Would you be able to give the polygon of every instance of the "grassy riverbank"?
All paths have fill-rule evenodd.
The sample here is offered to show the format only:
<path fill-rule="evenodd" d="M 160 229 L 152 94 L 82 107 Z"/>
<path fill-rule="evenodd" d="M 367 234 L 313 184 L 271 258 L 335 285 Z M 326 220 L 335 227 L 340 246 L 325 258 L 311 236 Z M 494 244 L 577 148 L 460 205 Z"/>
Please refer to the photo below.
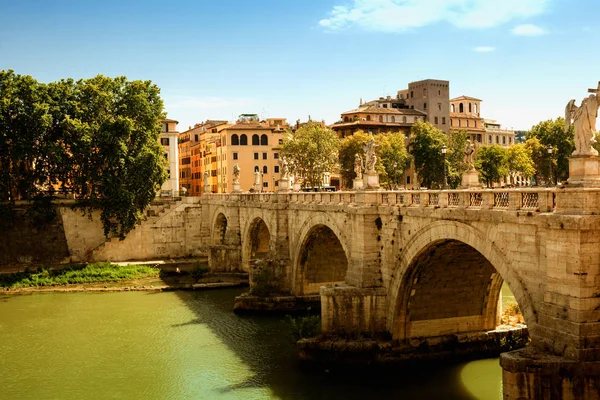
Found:
<path fill-rule="evenodd" d="M 86 284 L 104 282 L 117 282 L 131 280 L 151 278 L 158 278 L 161 270 L 144 265 L 119 266 L 108 262 L 74 266 L 63 269 L 52 270 L 52 269 L 40 267 L 35 270 L 27 270 L 10 274 L 0 274 L 0 288 L 17 289 L 35 287 L 58 286 L 72 284 Z"/>

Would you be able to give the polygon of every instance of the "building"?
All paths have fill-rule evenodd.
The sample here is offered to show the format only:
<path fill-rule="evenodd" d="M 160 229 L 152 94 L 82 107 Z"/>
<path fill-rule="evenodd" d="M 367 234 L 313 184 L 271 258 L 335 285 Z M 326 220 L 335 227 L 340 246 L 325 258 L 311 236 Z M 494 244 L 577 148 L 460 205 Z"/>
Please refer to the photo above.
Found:
<path fill-rule="evenodd" d="M 462 130 L 466 131 L 472 141 L 483 143 L 483 136 L 485 132 L 485 127 L 483 123 L 483 120 L 480 115 L 480 107 L 482 100 L 476 98 L 463 95 L 450 100 L 450 131 L 455 132 Z"/>
<path fill-rule="evenodd" d="M 484 119 L 483 122 L 485 128 L 486 144 L 490 145 L 495 144 L 499 145 L 503 147 L 508 147 L 515 143 L 515 131 L 511 129 L 502 129 L 500 124 L 493 120 Z"/>
<path fill-rule="evenodd" d="M 361 105 L 356 109 L 345 112 L 341 114 L 341 121 L 330 126 L 337 134 L 341 138 L 349 136 L 361 130 L 367 133 L 377 134 L 387 132 L 403 132 L 407 137 L 411 127 L 416 121 L 425 120 L 427 114 L 416 109 L 390 107 L 392 103 L 374 101 Z"/>
<path fill-rule="evenodd" d="M 448 133 L 449 129 L 449 81 L 429 79 L 408 83 L 408 89 L 398 92 L 398 97 L 406 99 L 406 104 L 412 109 L 423 111 L 426 115 L 426 120 L 444 133 Z"/>
<path fill-rule="evenodd" d="M 171 119 L 166 119 L 161 122 L 161 132 L 159 136 L 159 140 L 164 150 L 164 157 L 167 159 L 168 163 L 166 170 L 168 177 L 161 187 L 161 195 L 176 195 L 179 191 L 179 156 L 178 141 L 179 133 L 177 130 L 178 121 Z"/>

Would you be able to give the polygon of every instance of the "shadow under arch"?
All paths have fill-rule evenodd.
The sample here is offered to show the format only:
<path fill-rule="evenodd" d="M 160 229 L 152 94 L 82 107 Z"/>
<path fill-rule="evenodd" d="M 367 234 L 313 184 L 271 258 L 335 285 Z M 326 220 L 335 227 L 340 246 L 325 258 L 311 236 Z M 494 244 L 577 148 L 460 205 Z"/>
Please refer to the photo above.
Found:
<path fill-rule="evenodd" d="M 223 212 L 216 212 L 215 217 L 212 224 L 212 244 L 218 245 L 222 245 L 226 244 L 226 238 L 228 226 L 228 219 Z"/>
<path fill-rule="evenodd" d="M 243 238 L 242 257 L 243 265 L 244 269 L 249 268 L 255 260 L 268 258 L 271 240 L 271 234 L 267 224 L 261 217 L 255 217 L 250 223 Z"/>
<path fill-rule="evenodd" d="M 387 308 L 387 326 L 396 342 L 419 336 L 440 336 L 447 334 L 495 329 L 498 320 L 497 309 L 502 283 L 505 281 L 513 293 L 521 309 L 530 334 L 536 329 L 537 321 L 533 302 L 516 273 L 514 267 L 500 249 L 481 232 L 469 225 L 453 221 L 438 221 L 424 227 L 408 241 L 402 250 L 390 284 Z"/>
<path fill-rule="evenodd" d="M 326 221 L 322 221 L 311 224 L 305 223 L 300 235 L 299 249 L 294 259 L 293 281 L 294 295 L 300 295 L 319 294 L 320 287 L 324 285 L 344 282 L 348 269 L 348 250 L 339 230 L 331 221 Z"/>

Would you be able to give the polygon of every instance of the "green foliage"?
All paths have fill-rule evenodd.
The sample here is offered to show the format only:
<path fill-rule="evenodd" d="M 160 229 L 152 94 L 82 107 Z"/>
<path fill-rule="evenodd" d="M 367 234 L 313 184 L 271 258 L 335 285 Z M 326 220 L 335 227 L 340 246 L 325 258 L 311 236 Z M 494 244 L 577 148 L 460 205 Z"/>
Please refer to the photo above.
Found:
<path fill-rule="evenodd" d="M 265 265 L 261 266 L 258 268 L 256 268 L 252 275 L 251 285 L 250 290 L 250 294 L 254 296 L 261 297 L 267 297 L 274 294 L 278 291 L 279 286 L 271 265 L 268 261 Z"/>
<path fill-rule="evenodd" d="M 374 135 L 373 137 L 377 145 L 376 149 L 377 161 L 375 168 L 380 175 L 380 183 L 390 189 L 394 187 L 403 175 L 404 171 L 410 164 L 410 156 L 407 151 L 404 141 L 404 134 L 396 132 L 390 132 Z M 364 157 L 363 146 L 370 140 L 371 136 L 362 131 L 358 131 L 352 135 L 345 138 L 341 141 L 339 155 L 340 173 L 342 177 L 344 186 L 350 188 L 352 187 L 352 180 L 357 176 L 354 170 L 355 156 L 357 154 Z"/>
<path fill-rule="evenodd" d="M 31 77 L 18 75 L 11 71 L 0 71 L 0 155 L 0 203 L 11 204 L 17 199 L 32 199 L 42 194 L 51 196 L 58 190 L 69 190 L 77 197 L 77 206 L 88 211 L 100 210 L 106 236 L 112 232 L 122 237 L 133 228 L 165 179 L 164 160 L 158 138 L 160 130 L 159 121 L 164 115 L 158 87 L 149 81 L 129 81 L 124 77 L 110 78 L 102 76 L 74 81 L 70 79 L 45 84 L 38 82 Z"/>
<path fill-rule="evenodd" d="M 492 145 L 490 146 L 484 146 L 480 147 L 475 163 L 475 167 L 479 172 L 481 179 L 490 187 L 492 187 L 494 182 L 499 182 L 502 176 L 506 176 L 508 172 L 507 165 L 508 150 L 498 145 Z"/>
<path fill-rule="evenodd" d="M 288 135 L 281 146 L 281 155 L 287 158 L 291 172 L 304 179 L 304 186 L 317 187 L 322 186 L 323 178 L 324 173 L 334 171 L 337 167 L 339 140 L 337 136 L 332 130 L 322 127 L 320 123 L 310 122 L 301 127 L 295 132 Z"/>
<path fill-rule="evenodd" d="M 525 146 L 531 157 L 533 163 L 534 169 L 532 176 L 538 185 L 549 181 L 550 178 L 551 162 L 550 158 L 547 153 L 547 149 L 540 142 L 538 138 L 534 137 L 529 139 L 525 142 Z"/>
<path fill-rule="evenodd" d="M 447 178 L 449 186 L 454 189 L 461 185 L 463 173 L 467 171 L 468 167 L 464 162 L 464 148 L 465 150 L 467 140 L 469 136 L 466 131 L 461 129 L 461 130 L 449 134 L 446 162 L 447 164 Z"/>
<path fill-rule="evenodd" d="M 596 132 L 595 136 L 594 134 L 594 139 L 595 141 L 593 145 L 594 149 L 596 149 L 600 154 L 600 132 Z"/>
<path fill-rule="evenodd" d="M 321 333 L 321 319 L 319 315 L 310 315 L 295 317 L 289 316 L 291 315 L 286 316 L 288 325 L 289 325 L 292 337 L 295 342 L 303 338 L 307 338 L 316 336 Z"/>
<path fill-rule="evenodd" d="M 414 124 L 411 129 L 411 139 L 410 152 L 414 160 L 414 165 L 422 186 L 429 188 L 438 188 L 442 186 L 444 181 L 444 158 L 441 150 L 444 145 L 447 145 L 447 138 L 445 134 L 429 123 L 420 121 Z"/>
<path fill-rule="evenodd" d="M 530 147 L 528 147 L 524 144 L 514 144 L 508 148 L 507 155 L 507 169 L 511 179 L 511 183 L 515 184 L 514 177 L 518 174 L 526 178 L 528 178 L 534 175 L 536 171 L 532 157 L 532 152 Z"/>
<path fill-rule="evenodd" d="M 566 133 L 564 129 L 565 123 L 564 118 L 560 117 L 554 120 L 543 121 L 532 127 L 530 131 L 526 133 L 527 139 L 537 138 L 540 144 L 545 148 L 551 145 L 553 148 L 552 161 L 552 169 L 555 179 L 560 180 L 565 180 L 568 178 L 569 170 L 568 160 L 575 148 L 573 136 L 573 127 Z M 539 171 L 545 170 L 536 164 L 535 168 Z M 546 152 L 545 157 L 550 158 Z M 545 178 L 550 178 L 548 174 Z"/>
<path fill-rule="evenodd" d="M 210 269 L 206 266 L 196 265 L 190 272 L 190 276 L 197 282 L 203 278 L 204 278 L 206 274 L 210 272 Z"/>
<path fill-rule="evenodd" d="M 48 286 L 72 284 L 81 284 L 99 282 L 114 282 L 159 276 L 159 270 L 151 267 L 141 265 L 125 266 L 119 266 L 108 262 L 78 266 L 74 266 L 69 268 L 57 270 L 53 270 L 41 267 L 34 271 L 27 270 L 11 274 L 0 274 L 0 287 L 11 288 L 19 288 L 39 286 Z"/>

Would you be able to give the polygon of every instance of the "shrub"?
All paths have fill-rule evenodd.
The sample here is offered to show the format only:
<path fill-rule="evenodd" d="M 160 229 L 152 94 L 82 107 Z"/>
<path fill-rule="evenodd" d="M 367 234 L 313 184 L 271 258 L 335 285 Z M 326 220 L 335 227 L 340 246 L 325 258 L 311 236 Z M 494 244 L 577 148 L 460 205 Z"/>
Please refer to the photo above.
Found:
<path fill-rule="evenodd" d="M 210 270 L 207 266 L 203 266 L 197 265 L 190 273 L 191 277 L 193 278 L 195 282 L 197 282 L 203 278 Z"/>
<path fill-rule="evenodd" d="M 317 335 L 321 332 L 321 319 L 319 315 L 310 315 L 297 317 L 287 316 L 287 320 L 290 330 L 292 337 L 295 341 L 305 338 L 313 337 Z"/>

